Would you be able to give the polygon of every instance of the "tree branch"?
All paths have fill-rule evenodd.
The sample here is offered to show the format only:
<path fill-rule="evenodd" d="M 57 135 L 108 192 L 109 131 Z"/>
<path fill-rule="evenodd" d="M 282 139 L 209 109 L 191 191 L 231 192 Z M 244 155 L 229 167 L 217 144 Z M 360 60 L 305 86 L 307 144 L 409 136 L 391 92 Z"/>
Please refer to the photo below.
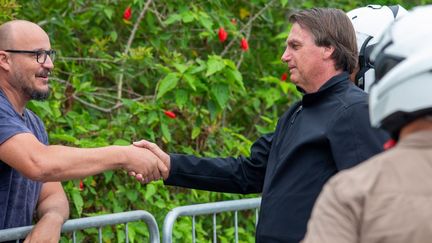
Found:
<path fill-rule="evenodd" d="M 128 40 L 127 44 L 123 53 L 125 55 L 127 55 L 130 49 L 132 43 L 135 37 L 136 32 L 145 14 L 149 7 L 152 0 L 147 0 L 147 1 L 138 18 L 136 22 L 135 23 L 130 36 Z M 119 75 L 119 78 L 117 88 L 117 98 L 119 101 L 122 97 L 123 80 L 124 76 L 124 68 L 125 60 L 123 60 L 121 64 L 121 71 Z"/>
<path fill-rule="evenodd" d="M 240 67 L 244 57 L 244 51 L 242 51 L 241 54 L 240 58 L 237 63 L 237 65 L 236 66 L 238 70 L 239 68 Z M 249 40 L 250 38 L 251 31 L 252 27 L 252 25 L 249 25 L 249 29 L 248 27 L 246 35 L 246 40 Z"/>
<path fill-rule="evenodd" d="M 104 62 L 117 63 L 119 62 L 112 59 L 101 58 L 85 57 L 58 57 L 59 60 L 68 61 L 81 61 L 98 62 Z"/>
<path fill-rule="evenodd" d="M 111 96 L 105 93 L 103 93 L 93 92 L 92 94 L 95 98 L 99 98 L 95 96 L 112 98 L 116 102 L 109 101 L 105 99 L 104 100 L 105 102 L 114 104 L 113 106 L 109 108 L 105 108 L 92 103 L 86 101 L 78 96 L 76 93 L 72 94 L 72 97 L 77 101 L 87 106 L 92 108 L 106 113 L 110 113 L 115 110 L 121 108 L 124 104 L 120 102 L 121 100 L 122 99 L 118 100 L 116 96 Z M 138 97 L 131 100 L 136 101 L 147 99 L 149 100 L 154 98 L 152 95 L 144 96 L 140 95 L 135 92 L 131 91 L 127 91 L 131 94 L 136 96 Z M 70 83 L 66 80 L 60 79 L 61 78 L 52 77 L 49 79 L 62 83 Z M 104 89 L 102 88 L 98 87 L 100 88 L 98 89 Z"/>
<path fill-rule="evenodd" d="M 157 7 L 155 3 L 153 2 L 152 1 L 153 8 L 150 9 L 150 11 L 154 13 L 157 18 L 159 23 L 160 23 L 162 27 L 165 27 L 165 25 L 162 19 L 166 18 L 164 17 L 157 11 Z"/>
<path fill-rule="evenodd" d="M 272 0 L 266 4 L 260 11 L 251 18 L 249 20 L 242 28 L 239 32 L 244 32 L 247 27 L 252 24 L 252 22 L 266 10 L 276 1 L 274 0 Z M 226 46 L 220 55 L 222 57 L 227 53 L 230 48 L 235 42 L 239 36 L 234 36 L 234 37 Z"/>

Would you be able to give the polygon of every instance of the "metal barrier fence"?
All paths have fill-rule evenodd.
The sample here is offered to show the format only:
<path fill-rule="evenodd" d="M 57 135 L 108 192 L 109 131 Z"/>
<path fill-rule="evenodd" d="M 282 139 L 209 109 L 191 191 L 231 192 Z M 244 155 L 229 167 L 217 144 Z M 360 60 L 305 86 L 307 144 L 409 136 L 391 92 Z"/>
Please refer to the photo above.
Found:
<path fill-rule="evenodd" d="M 136 211 L 125 212 L 82 218 L 69 220 L 62 226 L 62 233 L 73 232 L 72 237 L 74 243 L 76 242 L 76 231 L 91 228 L 98 228 L 98 232 L 99 242 L 102 243 L 102 227 L 110 225 L 125 224 L 125 229 L 126 243 L 128 242 L 128 229 L 127 222 L 144 221 L 147 225 L 149 231 L 150 243 L 159 243 L 160 239 L 157 222 L 152 214 L 142 210 L 138 210 Z M 22 227 L 0 230 L 0 242 L 3 241 L 19 240 L 24 238 L 31 230 L 33 226 Z"/>
<path fill-rule="evenodd" d="M 261 202 L 261 198 L 253 198 L 251 199 L 245 199 L 217 202 L 192 205 L 177 207 L 171 210 L 165 218 L 163 228 L 163 243 L 172 243 L 172 238 L 173 228 L 176 221 L 180 216 L 192 216 L 192 242 L 196 243 L 195 226 L 195 216 L 213 214 L 213 242 L 217 242 L 216 219 L 216 214 L 227 212 L 234 212 L 234 226 L 235 242 L 238 243 L 238 211 L 255 209 L 255 225 L 258 221 L 258 212 Z M 125 224 L 125 229 L 126 243 L 128 243 L 128 222 L 144 221 L 148 227 L 149 233 L 150 243 L 159 243 L 160 239 L 157 222 L 152 214 L 142 210 L 133 211 L 75 219 L 66 221 L 62 228 L 62 233 L 67 233 L 72 232 L 72 238 L 74 243 L 76 242 L 76 231 L 91 228 L 98 228 L 98 238 L 100 243 L 102 243 L 102 227 L 110 225 Z M 27 226 L 23 227 L 0 230 L 0 242 L 16 240 L 18 242 L 22 239 L 30 232 L 33 226 Z"/>
<path fill-rule="evenodd" d="M 230 212 L 234 211 L 235 241 L 237 243 L 238 241 L 238 211 L 246 210 L 255 209 L 256 224 L 258 221 L 258 209 L 261 203 L 261 198 L 254 198 L 252 199 L 245 199 L 226 201 L 183 206 L 172 209 L 166 216 L 164 221 L 162 237 L 163 237 L 163 243 L 172 243 L 172 233 L 174 224 L 177 218 L 181 216 L 192 216 L 192 239 L 193 243 L 197 242 L 196 241 L 195 237 L 195 216 L 200 215 L 204 215 L 213 214 L 213 242 L 217 243 L 216 220 L 216 214 L 224 212 Z"/>

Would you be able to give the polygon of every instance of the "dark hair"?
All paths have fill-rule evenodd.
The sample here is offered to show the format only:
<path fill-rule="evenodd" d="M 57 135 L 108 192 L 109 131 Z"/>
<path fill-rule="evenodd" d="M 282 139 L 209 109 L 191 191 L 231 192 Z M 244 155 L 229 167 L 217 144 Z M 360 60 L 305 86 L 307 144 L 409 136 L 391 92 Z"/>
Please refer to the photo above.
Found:
<path fill-rule="evenodd" d="M 338 71 L 341 69 L 350 73 L 354 71 L 358 61 L 356 37 L 354 29 L 350 20 L 344 12 L 338 9 L 328 8 L 313 8 L 306 10 L 299 10 L 290 15 L 289 20 L 292 23 L 298 23 L 303 28 L 308 29 L 311 33 L 317 46 L 331 46 L 335 49 L 332 55 L 332 57 L 335 62 L 335 67 Z"/>

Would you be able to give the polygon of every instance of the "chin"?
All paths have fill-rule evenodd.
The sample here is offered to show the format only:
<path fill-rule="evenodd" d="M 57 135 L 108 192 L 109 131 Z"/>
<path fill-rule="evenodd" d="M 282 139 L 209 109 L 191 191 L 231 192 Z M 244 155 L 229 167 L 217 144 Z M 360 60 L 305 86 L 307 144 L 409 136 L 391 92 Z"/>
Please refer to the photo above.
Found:
<path fill-rule="evenodd" d="M 33 90 L 30 93 L 30 95 L 31 99 L 36 100 L 42 101 L 48 99 L 49 95 L 50 95 L 50 91 L 49 87 L 45 89 Z"/>

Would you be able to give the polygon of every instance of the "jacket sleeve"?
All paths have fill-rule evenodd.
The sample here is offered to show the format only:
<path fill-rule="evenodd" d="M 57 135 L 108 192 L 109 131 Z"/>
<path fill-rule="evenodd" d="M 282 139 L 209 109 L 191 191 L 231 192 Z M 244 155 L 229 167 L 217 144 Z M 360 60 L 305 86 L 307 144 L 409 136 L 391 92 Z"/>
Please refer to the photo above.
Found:
<path fill-rule="evenodd" d="M 165 180 L 165 184 L 198 189 L 223 192 L 240 193 L 258 193 L 262 191 L 263 184 L 265 175 L 268 157 L 272 142 L 273 134 L 269 134 L 261 137 L 251 146 L 251 154 L 249 158 L 241 156 L 237 158 L 230 157 L 226 158 L 202 158 L 190 155 L 178 154 L 170 154 L 171 162 L 171 166 L 169 178 Z"/>
<path fill-rule="evenodd" d="M 361 102 L 345 108 L 335 116 L 333 123 L 331 123 L 332 128 L 329 131 L 329 140 L 333 156 L 338 170 L 349 168 L 356 165 L 361 162 L 368 159 L 374 155 L 383 151 L 383 144 L 390 138 L 388 134 L 382 130 L 376 129 L 371 127 L 369 120 L 368 106 L 366 102 Z"/>

